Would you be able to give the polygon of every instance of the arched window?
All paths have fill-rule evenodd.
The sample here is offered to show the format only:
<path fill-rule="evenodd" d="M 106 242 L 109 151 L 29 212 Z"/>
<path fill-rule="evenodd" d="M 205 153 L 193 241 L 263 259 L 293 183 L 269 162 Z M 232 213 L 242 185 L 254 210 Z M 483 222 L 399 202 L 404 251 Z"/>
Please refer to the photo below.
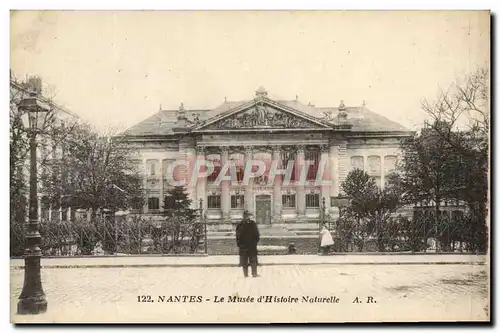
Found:
<path fill-rule="evenodd" d="M 152 159 L 146 161 L 147 169 L 146 171 L 148 176 L 156 176 L 158 172 L 158 160 L 154 159 Z"/>
<path fill-rule="evenodd" d="M 397 161 L 397 157 L 395 156 L 385 156 L 384 159 L 384 171 L 386 175 L 395 170 Z"/>
<path fill-rule="evenodd" d="M 379 156 L 369 156 L 368 159 L 368 174 L 374 178 L 376 183 L 378 187 L 381 187 L 381 160 Z"/>
<path fill-rule="evenodd" d="M 352 156 L 351 159 L 351 170 L 360 169 L 360 170 L 364 170 L 364 160 L 363 156 Z"/>

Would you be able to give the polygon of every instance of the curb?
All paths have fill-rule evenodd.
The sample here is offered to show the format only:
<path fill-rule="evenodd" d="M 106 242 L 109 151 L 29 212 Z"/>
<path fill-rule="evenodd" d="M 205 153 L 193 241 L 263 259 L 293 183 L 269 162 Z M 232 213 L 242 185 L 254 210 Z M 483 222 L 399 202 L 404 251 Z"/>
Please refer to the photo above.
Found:
<path fill-rule="evenodd" d="M 237 264 L 226 264 L 220 263 L 222 264 L 127 264 L 113 264 L 91 265 L 58 265 L 40 266 L 44 269 L 57 269 L 80 268 L 160 268 L 164 267 L 169 268 L 193 268 L 226 267 L 241 267 Z M 263 263 L 258 266 L 295 266 L 332 265 L 411 265 L 486 265 L 486 262 L 367 262 L 349 263 L 345 262 L 333 263 Z M 26 266 L 11 266 L 10 270 L 22 270 Z"/>
<path fill-rule="evenodd" d="M 461 256 L 485 256 L 489 254 L 485 253 L 479 253 L 465 252 L 461 253 L 451 252 L 376 252 L 334 252 L 325 255 L 316 253 L 306 254 L 293 254 L 297 256 L 306 255 L 315 255 L 328 257 L 329 256 L 391 256 L 395 255 L 410 256 L 433 256 L 437 255 L 446 256 L 452 255 Z M 166 258 L 173 257 L 193 257 L 204 258 L 214 256 L 238 256 L 237 252 L 230 254 L 152 254 L 140 254 L 118 255 L 85 255 L 63 256 L 43 256 L 42 259 L 65 259 L 70 258 L 74 259 L 91 258 L 130 258 L 153 257 L 162 257 Z M 25 258 L 22 256 L 11 256 L 9 260 L 21 260 Z M 271 253 L 259 253 L 259 256 L 274 256 L 277 254 Z M 290 256 L 288 253 L 278 255 L 286 256 Z"/>

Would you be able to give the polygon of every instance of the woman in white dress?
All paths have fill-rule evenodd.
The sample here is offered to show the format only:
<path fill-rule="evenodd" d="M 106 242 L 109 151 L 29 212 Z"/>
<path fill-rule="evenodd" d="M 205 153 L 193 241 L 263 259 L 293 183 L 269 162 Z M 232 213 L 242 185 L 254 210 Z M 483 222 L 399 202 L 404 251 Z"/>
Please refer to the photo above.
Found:
<path fill-rule="evenodd" d="M 330 232 L 326 227 L 326 225 L 323 225 L 322 229 L 320 232 L 321 239 L 321 243 L 320 245 L 323 251 L 323 254 L 327 254 L 329 252 L 330 248 L 334 243 L 332 236 Z"/>

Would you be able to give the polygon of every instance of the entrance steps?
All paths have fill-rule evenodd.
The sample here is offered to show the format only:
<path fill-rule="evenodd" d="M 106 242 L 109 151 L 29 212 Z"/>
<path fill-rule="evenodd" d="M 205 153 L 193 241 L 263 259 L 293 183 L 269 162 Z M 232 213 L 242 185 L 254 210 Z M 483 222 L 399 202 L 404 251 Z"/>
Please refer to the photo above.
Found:
<path fill-rule="evenodd" d="M 316 238 L 319 234 L 318 223 L 310 222 L 288 222 L 286 223 L 258 224 L 258 226 L 261 238 Z M 219 239 L 234 238 L 235 234 L 236 224 L 220 224 L 209 227 L 207 234 L 207 238 L 212 239 Z"/>

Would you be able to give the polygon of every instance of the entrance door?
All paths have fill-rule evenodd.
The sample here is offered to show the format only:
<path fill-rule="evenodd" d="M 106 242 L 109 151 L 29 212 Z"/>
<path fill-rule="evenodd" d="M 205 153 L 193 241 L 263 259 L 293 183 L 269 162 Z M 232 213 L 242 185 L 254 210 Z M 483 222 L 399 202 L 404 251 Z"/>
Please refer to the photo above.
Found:
<path fill-rule="evenodd" d="M 260 195 L 256 196 L 256 223 L 261 224 L 270 224 L 271 222 L 271 196 L 269 195 Z"/>

